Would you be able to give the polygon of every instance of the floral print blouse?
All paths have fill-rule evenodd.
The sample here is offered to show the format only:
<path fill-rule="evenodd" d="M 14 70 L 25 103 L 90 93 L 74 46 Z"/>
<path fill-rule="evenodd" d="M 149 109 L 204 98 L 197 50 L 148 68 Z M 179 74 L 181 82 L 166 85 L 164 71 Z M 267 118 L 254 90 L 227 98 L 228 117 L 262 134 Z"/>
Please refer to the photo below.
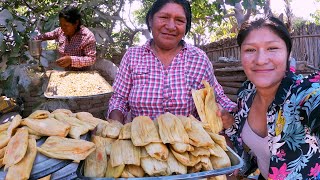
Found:
<path fill-rule="evenodd" d="M 320 72 L 304 77 L 295 74 L 289 70 L 282 81 L 277 92 L 274 100 L 267 110 L 268 143 L 271 156 L 268 179 L 286 180 L 311 179 L 320 179 Z M 256 92 L 256 88 L 250 81 L 246 81 L 239 90 L 238 95 L 238 111 L 235 115 L 235 122 L 232 127 L 226 130 L 226 133 L 234 144 L 235 150 L 244 160 L 245 164 L 240 170 L 240 174 L 247 175 L 256 170 L 257 166 L 256 159 L 248 147 L 243 142 L 240 135 L 245 122 L 246 121 Z"/>

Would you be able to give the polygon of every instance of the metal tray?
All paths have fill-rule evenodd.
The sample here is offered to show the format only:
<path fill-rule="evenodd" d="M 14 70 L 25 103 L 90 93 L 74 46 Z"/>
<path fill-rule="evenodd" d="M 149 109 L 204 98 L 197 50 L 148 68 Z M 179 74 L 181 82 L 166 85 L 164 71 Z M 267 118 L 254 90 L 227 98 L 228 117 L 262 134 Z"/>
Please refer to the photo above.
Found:
<path fill-rule="evenodd" d="M 117 180 L 123 180 L 127 179 L 138 180 L 157 180 L 161 179 L 172 180 L 179 180 L 196 179 L 200 179 L 208 177 L 216 176 L 231 173 L 237 169 L 241 168 L 243 165 L 243 160 L 229 147 L 227 147 L 229 151 L 227 153 L 231 161 L 231 165 L 230 167 L 213 170 L 187 174 L 179 175 L 164 176 L 154 177 L 133 178 L 117 178 Z M 83 175 L 84 167 L 84 161 L 81 161 L 78 167 L 77 171 L 78 179 L 89 180 L 115 180 L 115 178 L 98 178 L 86 177 Z"/>
<path fill-rule="evenodd" d="M 49 88 L 50 84 L 50 78 L 52 74 L 52 73 L 59 72 L 73 72 L 71 71 L 61 71 L 53 70 L 53 72 L 52 70 L 48 76 L 48 83 L 46 89 L 45 93 L 44 91 L 44 95 L 46 98 L 53 99 L 75 99 L 88 98 L 92 98 L 106 95 L 107 94 L 112 94 L 113 92 L 100 93 L 96 94 L 89 95 L 85 96 L 63 96 L 55 95 L 51 95 L 52 90 Z M 99 72 L 97 71 L 84 71 L 82 72 L 87 72 L 96 73 L 100 75 L 101 76 Z M 104 82 L 108 83 L 107 81 Z"/>

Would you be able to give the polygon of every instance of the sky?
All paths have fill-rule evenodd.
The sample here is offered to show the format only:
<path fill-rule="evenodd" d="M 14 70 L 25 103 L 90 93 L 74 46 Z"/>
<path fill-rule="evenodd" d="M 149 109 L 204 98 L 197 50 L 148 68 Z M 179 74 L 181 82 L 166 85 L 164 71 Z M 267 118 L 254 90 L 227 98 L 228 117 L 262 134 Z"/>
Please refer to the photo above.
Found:
<path fill-rule="evenodd" d="M 310 20 L 310 14 L 315 12 L 317 9 L 320 10 L 320 3 L 313 0 L 292 0 L 291 4 L 292 12 L 295 16 Z M 284 6 L 284 0 L 271 0 L 271 7 L 272 11 L 274 11 L 280 14 L 281 12 L 285 13 Z"/>

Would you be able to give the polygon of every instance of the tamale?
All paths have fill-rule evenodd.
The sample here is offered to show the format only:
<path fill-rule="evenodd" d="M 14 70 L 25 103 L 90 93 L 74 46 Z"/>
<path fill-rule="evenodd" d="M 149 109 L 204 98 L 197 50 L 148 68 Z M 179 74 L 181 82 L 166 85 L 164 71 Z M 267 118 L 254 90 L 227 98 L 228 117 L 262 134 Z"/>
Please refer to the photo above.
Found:
<path fill-rule="evenodd" d="M 50 115 L 51 113 L 49 111 L 45 110 L 37 110 L 33 112 L 28 116 L 28 118 L 35 119 L 45 119 L 51 117 Z"/>
<path fill-rule="evenodd" d="M 13 132 L 13 130 L 19 126 L 22 120 L 22 117 L 20 115 L 16 115 L 12 120 L 12 121 L 10 125 L 7 130 L 7 134 L 10 138 L 12 136 Z"/>
<path fill-rule="evenodd" d="M 154 123 L 148 116 L 138 116 L 133 119 L 131 127 L 131 139 L 134 145 L 137 146 L 144 146 L 152 142 L 162 142 L 159 135 L 158 131 L 155 124 Z"/>
<path fill-rule="evenodd" d="M 80 139 L 80 136 L 88 132 L 91 127 L 86 124 L 83 122 L 74 117 L 71 117 L 64 113 L 60 112 L 56 112 L 54 115 L 55 119 L 56 119 L 62 122 L 70 125 L 71 126 L 70 130 L 68 134 L 69 136 L 75 139 Z"/>
<path fill-rule="evenodd" d="M 0 125 L 0 132 L 5 131 L 7 130 L 11 123 L 11 121 L 5 123 Z"/>
<path fill-rule="evenodd" d="M 75 162 L 79 162 L 84 159 L 91 153 L 95 150 L 95 144 L 81 139 L 73 139 L 56 136 L 51 136 L 46 139 L 46 141 L 39 147 L 37 147 L 38 151 L 43 154 L 49 157 L 59 159 L 67 159 L 72 160 Z"/>
<path fill-rule="evenodd" d="M 172 149 L 170 149 L 175 158 L 182 164 L 186 166 L 189 166 L 190 164 L 190 159 L 189 154 L 188 152 L 180 153 L 176 152 Z"/>
<path fill-rule="evenodd" d="M 159 131 L 160 137 L 162 141 L 164 144 L 168 143 L 172 144 L 177 143 L 184 143 L 188 144 L 189 142 L 189 137 L 186 131 L 185 130 L 183 125 L 180 119 L 174 115 L 168 112 L 166 113 L 161 115 L 157 118 L 159 126 Z"/>
<path fill-rule="evenodd" d="M 200 161 L 202 166 L 202 170 L 209 171 L 209 170 L 213 170 L 213 167 L 211 162 L 209 158 L 210 157 L 205 156 L 201 156 L 201 160 Z"/>
<path fill-rule="evenodd" d="M 201 156 L 195 156 L 190 153 L 189 152 L 189 157 L 190 161 L 189 162 L 189 166 L 194 166 L 200 162 L 201 160 Z"/>
<path fill-rule="evenodd" d="M 145 173 L 142 167 L 141 166 L 131 165 L 126 165 L 126 167 L 125 167 L 130 174 L 134 175 L 134 177 L 143 177 Z"/>
<path fill-rule="evenodd" d="M 127 167 L 125 167 L 121 175 L 121 178 L 132 178 L 136 177 L 129 172 L 128 171 L 126 168 Z"/>
<path fill-rule="evenodd" d="M 0 134 L 0 148 L 4 148 L 3 147 L 7 146 L 8 142 L 9 142 L 10 138 L 7 134 L 7 131 L 1 131 Z"/>
<path fill-rule="evenodd" d="M 175 174 L 186 174 L 187 172 L 187 166 L 184 165 L 179 162 L 170 151 L 167 161 L 168 166 L 167 171 L 167 175 L 170 175 L 174 173 Z"/>
<path fill-rule="evenodd" d="M 205 147 L 209 146 L 214 143 L 214 142 L 209 135 L 205 130 L 203 127 L 201 122 L 197 120 L 194 116 L 190 115 L 190 116 L 183 121 L 182 121 L 183 123 L 188 122 L 191 124 L 191 129 L 187 131 L 190 140 L 190 144 L 196 147 Z"/>
<path fill-rule="evenodd" d="M 120 133 L 120 131 L 123 126 L 123 124 L 118 121 L 114 120 L 110 120 L 108 124 L 106 124 L 106 126 L 102 133 L 103 137 L 116 138 L 118 138 Z"/>
<path fill-rule="evenodd" d="M 228 151 L 227 146 L 226 140 L 224 136 L 210 132 L 208 132 L 208 133 L 214 142 L 218 144 L 224 151 Z"/>
<path fill-rule="evenodd" d="M 127 139 L 131 139 L 131 127 L 132 123 L 131 122 L 129 123 L 123 124 L 125 125 L 121 128 L 120 133 L 118 139 L 123 140 Z"/>
<path fill-rule="evenodd" d="M 41 119 L 36 119 L 38 120 L 27 118 L 26 117 L 22 123 L 24 125 L 26 125 L 33 130 L 41 134 L 48 136 L 57 136 L 66 137 L 70 130 L 71 126 L 65 123 L 59 121 L 53 118 Z"/>
<path fill-rule="evenodd" d="M 87 112 L 77 112 L 76 114 L 75 112 L 75 117 L 84 122 L 89 123 L 92 127 L 96 127 L 99 123 L 103 123 L 108 124 L 108 121 L 104 120 L 94 117 L 91 113 Z"/>
<path fill-rule="evenodd" d="M 130 164 L 139 166 L 140 164 L 140 156 L 141 152 L 140 147 L 134 146 L 130 140 L 116 140 L 112 145 L 111 149 L 110 158 L 111 163 L 112 167 L 114 167 L 125 164 Z"/>
<path fill-rule="evenodd" d="M 73 116 L 71 115 L 73 114 L 71 110 L 67 109 L 55 109 L 55 110 L 50 113 L 52 114 L 59 113 L 63 113 L 69 116 Z"/>
<path fill-rule="evenodd" d="M 20 162 L 25 155 L 28 147 L 28 130 L 19 128 L 13 137 L 12 137 L 8 143 L 4 156 L 3 162 L 5 165 L 5 169 L 6 169 L 11 166 Z"/>
<path fill-rule="evenodd" d="M 0 167 L 1 169 L 4 165 L 3 162 L 3 158 L 0 158 Z"/>
<path fill-rule="evenodd" d="M 125 167 L 124 163 L 123 165 L 115 166 L 117 167 L 112 167 L 111 162 L 112 161 L 108 161 L 107 165 L 107 169 L 106 172 L 105 177 L 114 178 L 119 178 L 121 175 Z"/>
<path fill-rule="evenodd" d="M 113 142 L 117 140 L 116 139 L 104 137 L 103 140 L 104 146 L 106 150 L 106 154 L 109 155 L 111 154 L 111 150 Z"/>
<path fill-rule="evenodd" d="M 145 148 L 148 154 L 152 157 L 158 160 L 162 161 L 166 161 L 168 157 L 169 151 L 166 145 L 162 143 L 153 143 L 153 142 L 145 146 Z"/>
<path fill-rule="evenodd" d="M 6 180 L 14 180 L 18 179 L 21 180 L 25 180 L 29 179 L 30 175 L 37 152 L 36 144 L 36 140 L 34 139 L 29 139 L 28 142 L 28 147 L 25 155 L 21 161 L 14 165 L 10 167 L 9 168 L 9 169 L 6 176 Z"/>
<path fill-rule="evenodd" d="M 84 165 L 84 176 L 89 177 L 104 177 L 107 167 L 107 158 L 106 149 L 104 145 L 104 139 L 103 137 L 95 136 L 93 135 L 91 138 L 91 142 L 92 142 L 95 144 L 96 148 L 85 160 Z"/>
<path fill-rule="evenodd" d="M 5 153 L 6 147 L 6 146 L 0 149 L 0 158 L 3 158 Z"/>
<path fill-rule="evenodd" d="M 196 147 L 195 146 L 194 151 L 190 151 L 190 155 L 191 154 L 195 156 L 205 156 L 209 157 L 210 156 L 210 152 L 207 147 Z"/>
<path fill-rule="evenodd" d="M 27 129 L 28 130 L 28 134 L 31 135 L 42 136 L 46 136 L 42 134 L 36 131 L 35 131 L 27 126 L 23 126 L 20 128 Z"/>
<path fill-rule="evenodd" d="M 141 153 L 140 158 L 149 157 L 150 156 L 147 152 L 145 148 L 146 147 L 141 147 Z"/>
<path fill-rule="evenodd" d="M 191 90 L 193 99 L 199 116 L 202 122 L 207 122 L 205 111 L 205 106 L 204 102 L 205 102 L 206 89 L 201 89 L 197 90 L 193 89 Z"/>
<path fill-rule="evenodd" d="M 107 125 L 106 123 L 99 123 L 96 127 L 95 131 L 94 132 L 95 135 L 103 137 L 107 137 L 104 135 L 103 136 L 103 132 Z"/>
<path fill-rule="evenodd" d="M 202 163 L 200 161 L 199 163 L 193 166 L 189 166 L 187 170 L 188 173 L 196 173 L 201 171 L 202 167 Z"/>
<path fill-rule="evenodd" d="M 217 169 L 222 168 L 229 167 L 231 166 L 231 162 L 229 157 L 223 149 L 217 144 L 214 145 L 214 146 L 217 151 L 219 155 L 220 156 L 210 156 L 210 160 L 214 169 Z"/>
<path fill-rule="evenodd" d="M 166 161 L 160 161 L 156 159 L 149 156 L 147 157 L 145 157 L 141 158 L 141 166 L 147 175 L 148 174 L 150 176 L 166 176 L 167 174 L 166 169 L 167 171 L 168 165 Z"/>
<path fill-rule="evenodd" d="M 215 98 L 215 93 L 213 87 L 210 87 L 209 83 L 205 81 L 203 81 L 204 86 L 205 84 L 205 89 L 207 90 L 207 94 L 205 98 L 205 109 L 206 119 L 208 123 L 211 128 L 213 133 L 219 133 L 223 128 L 223 124 L 220 116 L 217 116 L 218 107 Z"/>
<path fill-rule="evenodd" d="M 170 147 L 174 149 L 175 151 L 179 153 L 183 153 L 187 151 L 193 151 L 194 149 L 194 147 L 189 144 L 183 143 L 173 143 L 175 144 L 171 144 Z"/>

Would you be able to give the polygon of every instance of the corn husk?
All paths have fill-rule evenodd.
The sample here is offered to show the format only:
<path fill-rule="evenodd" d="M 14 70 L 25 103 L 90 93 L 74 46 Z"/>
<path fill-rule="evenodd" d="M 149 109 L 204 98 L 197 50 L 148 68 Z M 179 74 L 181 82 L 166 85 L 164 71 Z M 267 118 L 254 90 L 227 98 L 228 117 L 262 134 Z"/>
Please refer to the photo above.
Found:
<path fill-rule="evenodd" d="M 210 160 L 214 169 L 224 168 L 229 167 L 231 166 L 231 162 L 229 157 L 226 153 L 219 145 L 216 144 L 214 145 L 217 152 L 218 152 L 219 156 L 210 156 Z"/>
<path fill-rule="evenodd" d="M 224 151 L 228 151 L 227 146 L 226 140 L 224 136 L 210 132 L 207 132 L 215 143 L 217 143 Z"/>
<path fill-rule="evenodd" d="M 51 136 L 46 139 L 46 141 L 39 147 L 37 147 L 38 151 L 43 154 L 49 157 L 59 159 L 67 159 L 72 160 L 75 162 L 79 162 L 84 159 L 91 153 L 95 150 L 95 145 L 94 143 L 79 139 L 73 139 L 55 136 Z"/>
<path fill-rule="evenodd" d="M 107 155 L 105 146 L 104 139 L 103 137 L 95 136 L 93 135 L 91 138 L 91 142 L 93 142 L 95 144 L 96 148 L 85 160 L 84 165 L 84 175 L 87 177 L 104 177 L 107 167 Z"/>
<path fill-rule="evenodd" d="M 28 116 L 28 118 L 35 119 L 44 119 L 52 117 L 50 114 L 51 114 L 49 111 L 45 110 L 37 110 L 33 112 Z"/>
<path fill-rule="evenodd" d="M 12 136 L 13 132 L 20 124 L 22 120 L 22 117 L 20 115 L 16 115 L 12 120 L 9 127 L 8 127 L 7 131 L 7 135 L 10 137 Z"/>
<path fill-rule="evenodd" d="M 186 166 L 182 164 L 176 159 L 172 153 L 169 153 L 169 155 L 167 161 L 168 166 L 167 170 L 167 174 L 170 175 L 174 173 L 175 174 L 186 174 L 187 172 L 187 166 Z"/>
<path fill-rule="evenodd" d="M 12 165 L 9 169 L 6 176 L 6 180 L 14 180 L 18 179 L 21 180 L 25 180 L 29 179 L 30 175 L 37 152 L 36 144 L 36 140 L 34 139 L 28 139 L 28 143 L 27 150 L 24 156 L 21 161 L 20 161 L 16 164 Z"/>
<path fill-rule="evenodd" d="M 178 161 L 185 166 L 189 166 L 190 164 L 190 160 L 189 153 L 187 152 L 181 153 L 175 152 L 172 148 L 171 150 L 170 148 L 171 152 Z"/>
<path fill-rule="evenodd" d="M 168 143 L 173 144 L 178 143 L 182 143 L 189 144 L 189 137 L 186 131 L 185 130 L 183 125 L 180 119 L 174 115 L 168 112 L 166 113 L 161 115 L 157 118 L 159 126 L 159 131 L 160 137 L 162 141 L 164 144 Z"/>
<path fill-rule="evenodd" d="M 120 133 L 118 139 L 123 140 L 127 139 L 131 139 L 131 127 L 132 123 L 130 122 L 131 123 L 127 123 L 121 128 Z"/>
<path fill-rule="evenodd" d="M 80 136 L 87 133 L 89 130 L 89 128 L 91 128 L 89 124 L 85 123 L 74 117 L 71 117 L 66 114 L 62 112 L 56 112 L 54 115 L 55 119 L 56 119 L 71 126 L 70 130 L 68 134 L 71 137 L 75 139 L 80 139 Z"/>
<path fill-rule="evenodd" d="M 147 175 L 148 174 L 150 176 L 166 176 L 167 174 L 166 170 L 167 170 L 168 165 L 166 161 L 160 161 L 156 159 L 149 156 L 141 158 L 141 166 Z"/>
<path fill-rule="evenodd" d="M 11 121 L 7 122 L 3 124 L 0 125 L 0 133 L 3 131 L 7 131 L 7 130 L 11 123 Z"/>
<path fill-rule="evenodd" d="M 113 120 L 109 120 L 109 121 L 108 125 L 107 123 L 104 130 L 103 128 L 102 135 L 104 137 L 115 138 L 119 138 L 118 137 L 120 133 L 120 131 L 123 126 L 124 125 L 119 122 L 120 121 Z"/>
<path fill-rule="evenodd" d="M 199 121 L 191 115 L 188 117 L 182 116 L 178 116 L 181 120 L 182 121 L 184 126 L 187 127 L 188 130 L 185 131 L 189 134 L 188 135 L 190 140 L 190 144 L 196 147 L 205 147 L 209 146 L 214 143 L 213 141 L 203 127 L 201 122 Z"/>
<path fill-rule="evenodd" d="M 21 124 L 28 126 L 28 127 L 37 132 L 44 135 L 49 136 L 57 136 L 66 137 L 70 130 L 71 126 L 68 124 L 61 122 L 56 119 L 52 118 L 42 119 L 37 119 L 25 118 Z"/>
<path fill-rule="evenodd" d="M 205 81 L 203 81 L 204 86 L 205 84 L 205 89 L 207 90 L 207 94 L 205 98 L 205 111 L 207 123 L 208 123 L 213 133 L 219 133 L 223 128 L 223 124 L 221 118 L 222 117 L 217 116 L 216 112 L 218 111 L 218 107 L 215 98 L 216 100 L 215 95 L 213 87 L 210 87 L 209 83 Z"/>
<path fill-rule="evenodd" d="M 112 167 L 117 167 L 115 166 L 130 164 L 139 166 L 140 164 L 140 156 L 141 152 L 140 147 L 134 146 L 132 142 L 129 140 L 117 140 L 114 142 L 113 143 L 111 148 L 110 159 Z"/>
<path fill-rule="evenodd" d="M 68 116 L 72 116 L 73 114 L 71 110 L 67 109 L 55 109 L 55 110 L 51 112 L 51 114 L 62 113 L 66 114 Z"/>
<path fill-rule="evenodd" d="M 179 153 L 183 153 L 187 151 L 193 151 L 194 149 L 194 147 L 189 144 L 183 143 L 173 143 L 175 144 L 171 144 L 170 147 L 175 150 L 175 151 Z"/>
<path fill-rule="evenodd" d="M 205 156 L 209 157 L 210 156 L 210 152 L 207 147 L 195 147 L 193 152 L 192 150 L 190 153 L 191 154 L 194 156 Z"/>
<path fill-rule="evenodd" d="M 161 140 L 157 129 L 155 124 L 154 123 L 149 117 L 145 116 L 138 116 L 133 119 L 131 127 L 131 139 L 134 145 L 137 146 L 144 146 L 152 142 L 161 142 Z"/>
<path fill-rule="evenodd" d="M 143 177 L 145 173 L 142 167 L 141 166 L 131 165 L 126 165 L 126 167 L 125 167 L 129 173 L 133 175 L 135 177 Z"/>
<path fill-rule="evenodd" d="M 6 146 L 7 146 L 8 142 L 9 142 L 10 138 L 7 133 L 7 131 L 1 131 L 0 134 L 0 148 L 2 148 Z"/>
<path fill-rule="evenodd" d="M 12 137 L 8 143 L 4 156 L 3 162 L 5 165 L 5 169 L 14 165 L 21 161 L 22 159 L 25 155 L 27 151 L 28 145 L 28 131 L 25 129 L 20 129 L 22 128 L 18 129 L 14 136 Z"/>
<path fill-rule="evenodd" d="M 104 146 L 106 150 L 106 154 L 109 155 L 111 154 L 111 150 L 113 142 L 117 141 L 115 140 L 117 139 L 109 138 L 106 137 L 104 138 L 103 139 Z"/>
<path fill-rule="evenodd" d="M 107 165 L 107 169 L 106 172 L 105 177 L 114 178 L 119 178 L 121 175 L 125 167 L 124 163 L 123 165 L 115 166 L 117 167 L 112 167 L 111 162 L 112 161 L 108 161 Z"/>
<path fill-rule="evenodd" d="M 167 147 L 167 146 L 162 143 L 153 143 L 153 142 L 145 146 L 145 148 L 148 154 L 152 157 L 158 160 L 162 161 L 166 161 L 168 159 L 169 151 Z"/>
<path fill-rule="evenodd" d="M 100 119 L 93 116 L 91 113 L 87 112 L 77 112 L 79 113 L 75 113 L 75 117 L 84 122 L 88 123 L 94 128 L 100 123 L 108 124 L 109 122 L 105 120 Z"/>

